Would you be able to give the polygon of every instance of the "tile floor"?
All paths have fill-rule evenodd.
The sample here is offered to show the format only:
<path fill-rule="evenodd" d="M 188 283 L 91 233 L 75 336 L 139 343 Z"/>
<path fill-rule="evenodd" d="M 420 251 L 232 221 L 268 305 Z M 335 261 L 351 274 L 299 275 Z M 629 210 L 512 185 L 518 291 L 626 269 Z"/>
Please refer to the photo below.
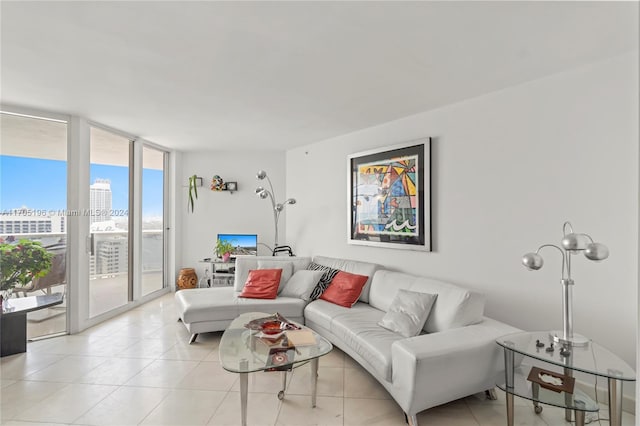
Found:
<path fill-rule="evenodd" d="M 27 353 L 2 358 L 0 362 L 0 424 L 13 426 L 66 424 L 83 425 L 239 425 L 239 377 L 220 368 L 217 350 L 221 333 L 210 333 L 199 336 L 197 344 L 188 345 L 188 333 L 182 324 L 176 321 L 172 293 L 79 334 L 30 343 Z M 253 373 L 249 378 L 248 422 L 252 425 L 405 425 L 402 411 L 379 384 L 360 366 L 336 348 L 332 353 L 320 359 L 317 408 L 311 409 L 307 365 L 290 374 L 286 398 L 281 402 L 275 397 L 281 381 L 278 373 Z M 419 413 L 420 425 L 490 426 L 506 424 L 504 394 L 498 390 L 498 401 L 487 401 L 481 393 Z M 563 411 L 546 405 L 541 415 L 535 415 L 527 401 L 516 398 L 516 425 L 569 425 L 563 419 Z M 635 417 L 624 412 L 623 425 L 635 425 Z"/>

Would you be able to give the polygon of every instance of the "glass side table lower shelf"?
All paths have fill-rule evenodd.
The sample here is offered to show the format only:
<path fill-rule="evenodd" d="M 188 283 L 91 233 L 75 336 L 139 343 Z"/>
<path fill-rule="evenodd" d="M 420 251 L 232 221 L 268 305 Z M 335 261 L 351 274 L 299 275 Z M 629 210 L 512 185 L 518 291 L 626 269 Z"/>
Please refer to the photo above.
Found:
<path fill-rule="evenodd" d="M 583 345 L 560 344 L 555 342 L 549 332 L 520 332 L 501 337 L 495 342 L 504 349 L 505 373 L 504 381 L 496 385 L 506 393 L 507 422 L 508 426 L 514 426 L 514 396 L 532 400 L 536 414 L 542 411 L 540 403 L 565 408 L 565 420 L 570 421 L 574 415 L 576 426 L 583 426 L 585 421 L 585 412 L 599 412 L 599 405 L 579 388 L 574 382 L 574 372 L 580 372 L 584 376 L 597 379 L 599 377 L 606 380 L 608 388 L 609 422 L 613 426 L 621 426 L 622 410 L 622 388 L 624 382 L 632 382 L 636 380 L 635 370 L 610 351 L 594 342 L 590 341 Z M 544 370 L 531 372 L 534 367 Z"/>
<path fill-rule="evenodd" d="M 538 383 L 531 382 L 527 380 L 529 372 L 533 367 L 524 365 L 514 369 L 513 378 L 513 387 L 509 387 L 506 382 L 498 383 L 497 387 L 504 391 L 508 395 L 507 400 L 509 404 L 509 394 L 513 402 L 513 395 L 533 401 L 535 413 L 539 414 L 543 411 L 540 403 L 575 411 L 575 421 L 577 426 L 583 426 L 585 423 L 585 412 L 595 412 L 599 411 L 599 407 L 597 403 L 579 389 L 574 389 L 572 393 L 562 392 L 558 392 L 541 387 Z M 508 424 L 513 425 L 513 406 L 508 411 Z"/>

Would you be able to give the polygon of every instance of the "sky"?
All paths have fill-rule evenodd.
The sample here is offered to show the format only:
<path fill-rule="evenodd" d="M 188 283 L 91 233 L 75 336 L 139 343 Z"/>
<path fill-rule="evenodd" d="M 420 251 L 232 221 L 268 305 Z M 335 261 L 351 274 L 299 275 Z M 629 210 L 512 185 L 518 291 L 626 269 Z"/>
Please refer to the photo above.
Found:
<path fill-rule="evenodd" d="M 0 155 L 0 208 L 4 211 L 25 206 L 32 209 L 57 210 L 66 210 L 66 161 L 41 159 Z M 91 164 L 90 169 L 90 184 L 99 178 L 111 180 L 112 200 L 112 209 L 123 210 L 128 210 L 128 175 L 129 171 L 128 167 Z M 143 169 L 143 217 L 162 216 L 162 194 L 163 174 L 162 170 Z"/>
<path fill-rule="evenodd" d="M 257 247 L 257 236 L 249 234 L 218 234 L 218 239 L 227 240 L 231 242 L 234 246 L 249 247 Z"/>

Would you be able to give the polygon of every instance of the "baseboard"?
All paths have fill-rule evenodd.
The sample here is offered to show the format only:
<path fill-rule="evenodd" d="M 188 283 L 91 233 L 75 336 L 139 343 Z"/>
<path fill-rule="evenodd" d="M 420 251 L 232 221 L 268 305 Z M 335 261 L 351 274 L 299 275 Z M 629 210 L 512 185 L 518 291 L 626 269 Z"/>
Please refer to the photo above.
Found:
<path fill-rule="evenodd" d="M 622 406 L 623 411 L 630 413 L 635 415 L 636 409 L 636 400 L 631 396 L 625 395 L 623 391 Z M 601 403 L 608 404 L 608 387 L 599 386 L 596 388 L 598 401 Z M 594 389 L 594 385 L 580 381 L 581 380 L 576 380 L 576 386 L 580 388 L 584 392 L 588 395 L 593 395 Z M 635 382 L 625 382 L 625 384 L 635 384 Z M 606 379 L 601 379 L 606 383 Z"/>

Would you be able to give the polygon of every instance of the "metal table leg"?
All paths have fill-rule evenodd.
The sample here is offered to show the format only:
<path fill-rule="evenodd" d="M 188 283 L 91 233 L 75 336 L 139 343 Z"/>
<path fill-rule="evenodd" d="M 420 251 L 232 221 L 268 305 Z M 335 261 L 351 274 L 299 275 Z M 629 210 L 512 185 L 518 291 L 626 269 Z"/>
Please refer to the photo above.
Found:
<path fill-rule="evenodd" d="M 532 392 L 534 411 L 536 414 L 540 414 L 543 410 L 542 406 L 539 405 L 539 393 L 540 385 L 537 383 L 533 382 L 532 385 Z"/>
<path fill-rule="evenodd" d="M 281 389 L 278 394 L 278 398 L 279 400 L 283 400 L 285 395 L 287 378 L 287 371 L 285 370 L 281 371 L 282 385 Z"/>
<path fill-rule="evenodd" d="M 248 387 L 248 373 L 244 372 L 240 374 L 240 391 L 241 413 L 241 426 L 247 426 L 247 409 Z M 243 371 L 248 368 L 248 362 L 245 358 L 240 361 L 240 370 Z"/>
<path fill-rule="evenodd" d="M 312 409 L 316 407 L 317 386 L 318 370 L 318 366 L 319 362 L 318 358 L 313 358 L 311 361 L 311 403 Z"/>
<path fill-rule="evenodd" d="M 567 408 L 565 411 L 565 420 L 568 422 L 572 422 L 572 415 L 575 411 Z M 565 392 L 565 406 L 571 406 L 573 395 Z M 573 370 L 569 368 L 565 367 L 563 370 L 565 377 L 573 377 Z M 570 359 L 566 361 L 566 362 L 570 362 Z M 574 413 L 577 415 L 578 411 Z M 584 412 L 582 412 L 583 416 L 584 418 Z M 578 421 L 576 417 L 576 424 Z"/>
<path fill-rule="evenodd" d="M 622 422 L 622 381 L 614 378 L 609 378 L 608 381 L 609 406 L 609 410 L 610 426 L 621 426 Z"/>
<path fill-rule="evenodd" d="M 504 348 L 505 370 L 506 403 L 507 415 L 507 426 L 513 426 L 514 424 L 514 352 L 506 347 Z"/>

